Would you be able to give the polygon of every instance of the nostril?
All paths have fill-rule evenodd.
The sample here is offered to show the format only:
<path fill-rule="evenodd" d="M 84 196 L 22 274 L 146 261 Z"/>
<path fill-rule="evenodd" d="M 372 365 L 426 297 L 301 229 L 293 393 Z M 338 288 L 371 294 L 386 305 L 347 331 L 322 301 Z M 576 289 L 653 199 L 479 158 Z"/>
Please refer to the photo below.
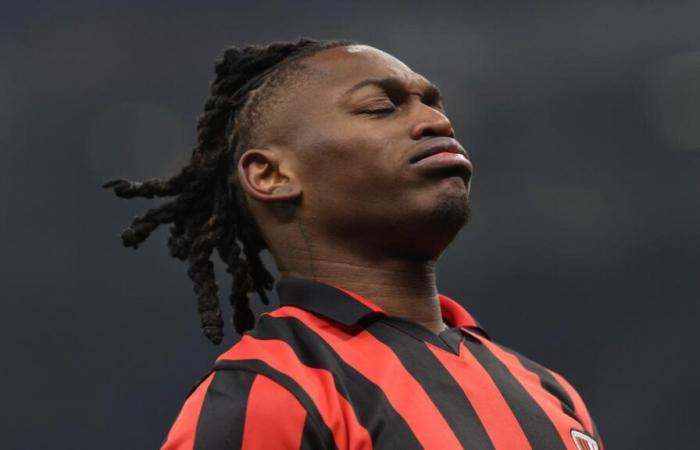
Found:
<path fill-rule="evenodd" d="M 422 137 L 438 137 L 439 135 L 434 128 L 430 127 L 426 127 L 421 134 L 422 134 Z"/>
<path fill-rule="evenodd" d="M 450 121 L 442 114 L 438 117 L 433 117 L 429 120 L 424 120 L 415 124 L 411 131 L 411 137 L 414 139 L 419 139 L 423 137 L 454 137 L 455 133 Z"/>

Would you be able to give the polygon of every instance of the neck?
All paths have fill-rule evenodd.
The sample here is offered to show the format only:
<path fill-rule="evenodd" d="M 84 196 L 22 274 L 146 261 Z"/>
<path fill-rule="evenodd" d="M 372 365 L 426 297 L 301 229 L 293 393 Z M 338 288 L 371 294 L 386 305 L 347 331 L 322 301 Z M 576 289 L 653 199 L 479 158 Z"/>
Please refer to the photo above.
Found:
<path fill-rule="evenodd" d="M 442 320 L 435 274 L 435 260 L 421 261 L 397 258 L 391 259 L 363 258 L 359 252 L 343 252 L 339 249 L 329 250 L 319 253 L 320 249 L 316 247 L 313 258 L 285 258 L 280 271 L 282 275 L 300 277 L 333 284 L 356 293 L 374 302 L 389 315 L 414 321 L 436 334 L 445 328 Z"/>
<path fill-rule="evenodd" d="M 424 227 L 400 227 L 396 229 L 379 231 L 365 227 L 363 231 L 353 234 L 339 233 L 331 226 L 310 226 L 299 218 L 295 223 L 291 221 L 270 230 L 275 239 L 267 241 L 275 244 L 269 248 L 274 255 L 280 273 L 285 276 L 306 278 L 335 285 L 358 294 L 372 301 L 385 311 L 387 315 L 410 320 L 437 334 L 446 328 L 442 318 L 436 281 L 435 269 L 438 258 L 453 239 L 458 230 L 453 227 L 441 227 L 435 223 L 427 234 Z M 416 236 L 430 236 L 421 240 Z"/>

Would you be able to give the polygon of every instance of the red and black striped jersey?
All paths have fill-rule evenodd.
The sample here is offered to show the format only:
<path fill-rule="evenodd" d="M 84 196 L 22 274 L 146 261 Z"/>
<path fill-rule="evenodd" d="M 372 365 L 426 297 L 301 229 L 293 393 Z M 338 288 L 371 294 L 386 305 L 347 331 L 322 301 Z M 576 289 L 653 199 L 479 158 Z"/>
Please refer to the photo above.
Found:
<path fill-rule="evenodd" d="M 256 326 L 217 359 L 213 367 L 188 396 L 161 449 L 165 450 L 302 449 L 409 449 L 602 450 L 601 439 L 581 397 L 562 376 L 493 341 L 462 306 L 445 295 L 439 294 L 443 320 L 450 328 L 436 335 L 414 321 L 390 316 L 370 300 L 338 286 L 300 278 L 284 277 L 276 283 L 281 307 L 261 315 Z"/>

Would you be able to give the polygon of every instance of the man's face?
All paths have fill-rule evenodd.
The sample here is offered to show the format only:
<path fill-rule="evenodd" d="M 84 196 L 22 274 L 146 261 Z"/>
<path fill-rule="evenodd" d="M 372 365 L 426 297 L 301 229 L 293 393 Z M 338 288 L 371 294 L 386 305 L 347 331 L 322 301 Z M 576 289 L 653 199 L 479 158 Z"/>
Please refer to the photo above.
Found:
<path fill-rule="evenodd" d="M 417 155 L 439 144 L 458 152 L 462 148 L 452 140 L 453 131 L 438 94 L 427 80 L 390 55 L 368 46 L 344 46 L 322 51 L 303 60 L 303 80 L 286 92 L 287 99 L 275 108 L 272 124 L 284 133 L 285 145 L 289 147 L 290 166 L 302 187 L 302 220 L 324 233 L 341 238 L 361 237 L 378 245 L 422 246 L 421 242 L 432 239 L 437 243 L 447 238 L 451 239 L 468 220 L 471 167 L 469 162 L 454 162 L 456 155 L 445 154 L 413 164 Z"/>

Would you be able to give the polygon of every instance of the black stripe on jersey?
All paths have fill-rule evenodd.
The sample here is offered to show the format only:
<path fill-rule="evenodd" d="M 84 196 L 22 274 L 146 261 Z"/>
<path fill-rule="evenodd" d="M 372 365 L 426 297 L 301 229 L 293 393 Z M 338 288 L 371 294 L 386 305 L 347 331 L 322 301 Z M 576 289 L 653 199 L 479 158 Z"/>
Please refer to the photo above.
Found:
<path fill-rule="evenodd" d="M 317 448 L 325 448 L 331 450 L 338 450 L 331 431 L 326 424 L 313 401 L 299 384 L 287 375 L 276 370 L 263 361 L 250 359 L 245 360 L 221 360 L 215 364 L 214 370 L 219 371 L 224 371 L 228 370 L 252 372 L 255 374 L 259 373 L 266 376 L 279 384 L 291 392 L 306 410 L 308 415 L 317 425 L 315 428 L 324 446 Z M 283 416 L 280 420 L 284 420 Z"/>
<path fill-rule="evenodd" d="M 199 385 L 205 381 L 212 372 L 212 370 L 209 370 L 206 374 L 201 377 L 200 378 L 191 388 L 187 394 L 185 398 L 185 400 L 189 398 L 196 390 L 199 386 Z"/>
<path fill-rule="evenodd" d="M 300 445 L 299 450 L 315 450 L 319 449 L 324 448 L 324 444 L 321 440 L 313 422 L 308 414 L 305 420 L 304 427 L 302 433 L 302 437 Z"/>
<path fill-rule="evenodd" d="M 586 429 L 581 418 L 576 413 L 573 401 L 561 384 L 555 379 L 549 371 L 540 365 L 517 352 L 511 349 L 501 346 L 502 349 L 515 356 L 526 369 L 534 373 L 539 377 L 541 385 L 545 390 L 560 400 L 562 411 L 580 423 L 584 430 Z"/>
<path fill-rule="evenodd" d="M 555 427 L 537 403 L 527 392 L 505 365 L 488 349 L 484 346 L 467 339 L 462 341 L 489 374 L 508 404 L 515 417 L 518 421 L 533 449 L 566 450 L 566 446 L 562 441 Z"/>
<path fill-rule="evenodd" d="M 429 343 L 437 347 L 450 352 L 455 355 L 459 355 L 459 345 L 464 334 L 461 329 L 457 328 L 446 329 L 437 335 L 422 326 L 411 320 L 393 316 L 389 316 L 382 319 L 383 323 L 398 329 L 413 336 L 418 339 Z"/>
<path fill-rule="evenodd" d="M 376 385 L 343 360 L 326 342 L 300 320 L 292 317 L 275 318 L 262 314 L 256 327 L 250 334 L 257 339 L 276 339 L 288 343 L 303 364 L 312 368 L 325 369 L 332 374 L 337 391 L 350 403 L 360 424 L 368 430 L 376 448 L 399 448 L 403 450 L 423 449 L 403 417 L 399 415 L 389 402 L 384 392 Z M 383 429 L 390 429 L 391 433 L 378 433 Z"/>
<path fill-rule="evenodd" d="M 243 371 L 221 371 L 215 373 L 211 382 L 207 389 L 196 428 L 194 450 L 220 448 L 240 448 L 242 444 L 243 427 L 249 394 L 253 381 L 257 374 Z"/>
<path fill-rule="evenodd" d="M 426 344 L 416 345 L 415 338 L 390 323 L 380 321 L 373 324 L 368 328 L 369 332 L 386 345 L 393 351 L 406 369 L 422 387 L 433 403 L 441 413 L 463 447 L 467 449 L 471 448 L 482 449 L 494 449 L 494 445 L 479 418 L 473 406 L 461 388 L 446 369 L 428 348 Z"/>

